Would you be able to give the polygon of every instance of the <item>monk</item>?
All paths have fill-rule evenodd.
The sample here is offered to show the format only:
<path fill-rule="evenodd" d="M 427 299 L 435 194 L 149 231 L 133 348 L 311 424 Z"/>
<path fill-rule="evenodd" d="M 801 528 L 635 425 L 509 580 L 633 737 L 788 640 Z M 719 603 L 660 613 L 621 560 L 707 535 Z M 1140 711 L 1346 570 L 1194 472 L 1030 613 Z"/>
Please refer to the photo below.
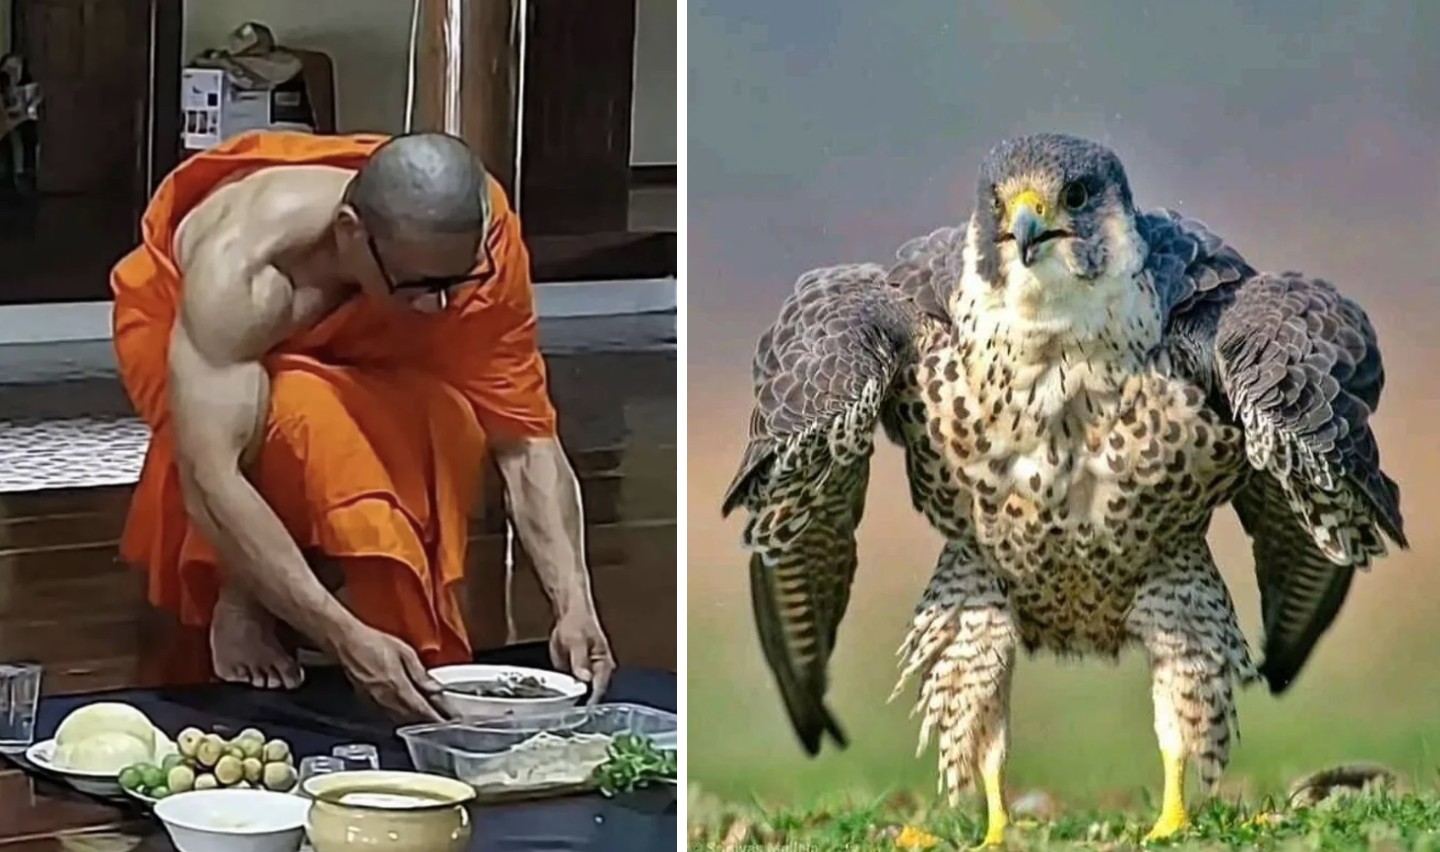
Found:
<path fill-rule="evenodd" d="M 186 160 L 159 187 L 142 221 L 143 243 L 113 269 L 114 339 L 124 386 L 153 435 L 120 544 L 123 559 L 148 571 L 150 600 L 194 628 L 208 627 L 214 675 L 260 688 L 293 688 L 301 682 L 300 645 L 330 656 L 360 689 L 398 720 L 440 719 L 429 667 L 471 660 L 472 653 L 456 591 L 464 573 L 467 527 L 487 454 L 499 469 L 519 540 L 530 555 L 556 613 L 550 648 L 554 661 L 603 694 L 615 663 L 594 605 L 582 545 L 582 510 L 576 478 L 559 441 L 538 345 L 527 250 L 504 193 L 461 139 L 431 132 L 384 138 L 253 131 Z"/>

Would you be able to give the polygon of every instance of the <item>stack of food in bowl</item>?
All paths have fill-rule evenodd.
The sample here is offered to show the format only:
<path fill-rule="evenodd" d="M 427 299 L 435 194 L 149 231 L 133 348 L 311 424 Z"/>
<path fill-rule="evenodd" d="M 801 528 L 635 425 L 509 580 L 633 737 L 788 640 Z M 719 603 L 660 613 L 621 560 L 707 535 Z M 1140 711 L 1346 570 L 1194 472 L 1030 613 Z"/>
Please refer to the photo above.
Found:
<path fill-rule="evenodd" d="M 120 772 L 128 766 L 143 763 L 161 764 L 178 752 L 178 746 L 143 713 L 131 705 L 115 702 L 98 702 L 78 709 L 62 720 L 54 738 L 34 743 L 25 751 L 25 758 L 40 770 L 57 776 L 82 792 L 100 796 L 119 796 L 122 791 L 119 781 Z"/>
<path fill-rule="evenodd" d="M 289 744 L 282 739 L 267 739 L 264 733 L 255 728 L 248 728 L 235 738 L 228 740 L 215 733 L 207 734 L 193 727 L 181 732 L 177 739 L 177 752 L 167 755 L 158 763 L 142 762 L 128 766 L 121 771 L 118 780 L 125 791 L 152 804 L 173 794 L 222 788 L 262 789 L 278 792 L 290 792 L 296 787 L 297 773 Z"/>
<path fill-rule="evenodd" d="M 430 670 L 429 675 L 444 688 L 440 701 L 453 717 L 462 721 L 485 720 L 508 717 L 522 717 L 552 714 L 575 706 L 589 689 L 583 682 L 563 673 L 512 666 L 475 664 L 446 666 Z"/>
<path fill-rule="evenodd" d="M 556 796 L 597 791 L 635 801 L 639 792 L 645 810 L 672 808 L 676 799 L 677 720 L 673 714 L 638 705 L 610 704 L 577 708 L 588 687 L 572 677 L 555 672 L 506 666 L 467 665 L 436 668 L 429 675 L 444 687 L 443 700 L 457 720 L 451 722 L 410 726 L 398 730 L 418 771 L 461 780 L 473 787 L 481 801 L 502 801 Z"/>
<path fill-rule="evenodd" d="M 303 842 L 310 801 L 293 794 L 297 781 L 289 746 L 251 727 L 231 741 L 191 728 L 181 733 L 178 742 L 171 739 L 137 708 L 121 702 L 96 702 L 77 709 L 63 719 L 53 738 L 34 743 L 24 754 L 34 768 L 59 778 L 82 792 L 103 797 L 127 796 L 152 804 L 179 852 L 296 852 Z"/>

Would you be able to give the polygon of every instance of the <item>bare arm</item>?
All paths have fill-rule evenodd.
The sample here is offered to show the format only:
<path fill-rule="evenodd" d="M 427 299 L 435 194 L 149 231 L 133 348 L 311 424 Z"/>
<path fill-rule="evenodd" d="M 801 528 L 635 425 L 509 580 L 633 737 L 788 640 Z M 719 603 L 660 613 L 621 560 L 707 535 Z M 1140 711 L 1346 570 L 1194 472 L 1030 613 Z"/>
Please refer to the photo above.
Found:
<path fill-rule="evenodd" d="M 549 439 L 512 439 L 495 441 L 494 450 L 520 540 L 533 561 L 540 580 L 559 617 L 574 610 L 587 612 L 593 609 L 589 576 L 584 561 L 584 524 L 578 482 L 558 440 Z"/>
<path fill-rule="evenodd" d="M 494 449 L 520 540 L 531 558 L 557 618 L 550 640 L 551 659 L 557 664 L 567 666 L 576 677 L 591 685 L 590 704 L 604 696 L 616 663 L 596 612 L 584 555 L 584 523 L 578 482 L 558 440 L 551 438 L 494 440 Z"/>
<path fill-rule="evenodd" d="M 221 259 L 202 247 L 187 266 L 187 303 L 173 331 L 170 354 L 170 394 L 177 445 L 177 465 L 189 516 L 217 551 L 228 579 L 239 583 L 268 610 L 328 650 L 333 650 L 343 633 L 359 623 L 323 586 L 278 518 L 242 472 L 243 459 L 256 447 L 269 412 L 269 381 L 260 362 L 276 317 L 267 315 L 267 303 L 278 304 L 288 283 L 270 266 L 252 274 L 233 258 Z M 251 281 L 226 279 L 249 274 Z"/>

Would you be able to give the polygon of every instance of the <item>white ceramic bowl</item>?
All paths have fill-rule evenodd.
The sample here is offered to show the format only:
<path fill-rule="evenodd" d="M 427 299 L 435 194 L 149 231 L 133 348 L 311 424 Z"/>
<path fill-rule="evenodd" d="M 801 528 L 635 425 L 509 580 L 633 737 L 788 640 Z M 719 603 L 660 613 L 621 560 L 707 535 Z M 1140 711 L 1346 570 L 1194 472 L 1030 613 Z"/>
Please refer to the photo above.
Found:
<path fill-rule="evenodd" d="M 56 775 L 76 789 L 87 794 L 104 797 L 119 796 L 122 791 L 118 781 L 118 773 L 102 772 L 88 772 L 62 768 L 54 763 L 56 745 L 54 739 L 37 742 L 28 747 L 24 757 L 33 765 L 44 772 Z"/>
<path fill-rule="evenodd" d="M 463 720 L 479 720 L 515 716 L 527 716 L 561 711 L 576 705 L 587 689 L 586 684 L 566 674 L 551 671 L 511 666 L 479 664 L 446 666 L 430 670 L 429 675 L 442 685 L 479 681 L 506 680 L 522 677 L 533 677 L 543 685 L 559 692 L 560 696 L 544 698 L 509 698 L 476 696 L 446 691 L 442 695 L 441 700 L 452 714 Z"/>
<path fill-rule="evenodd" d="M 164 825 L 178 852 L 298 852 L 304 840 L 306 823 L 311 804 L 310 800 L 291 794 L 260 790 L 236 789 L 214 789 L 174 794 L 159 801 L 154 808 L 155 815 Z"/>
<path fill-rule="evenodd" d="M 57 749 L 56 740 L 51 739 L 35 742 L 25 750 L 24 755 L 27 761 L 43 772 L 53 774 L 81 792 L 100 797 L 119 797 L 125 794 L 118 781 L 119 772 L 102 772 L 82 771 L 60 766 L 54 762 Z M 158 765 L 167 755 L 178 752 L 176 744 L 161 732 L 157 731 L 157 744 L 154 762 Z"/>

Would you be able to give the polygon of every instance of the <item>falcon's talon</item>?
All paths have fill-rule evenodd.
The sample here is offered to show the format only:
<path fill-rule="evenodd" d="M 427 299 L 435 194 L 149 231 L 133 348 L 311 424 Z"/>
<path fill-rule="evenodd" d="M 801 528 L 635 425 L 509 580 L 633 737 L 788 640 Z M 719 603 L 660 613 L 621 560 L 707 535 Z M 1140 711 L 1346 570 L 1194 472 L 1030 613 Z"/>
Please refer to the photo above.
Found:
<path fill-rule="evenodd" d="M 1185 804 L 1185 778 L 1188 761 L 1183 746 L 1177 747 L 1172 743 L 1170 748 L 1161 748 L 1165 775 L 1161 812 L 1150 832 L 1144 837 L 1144 843 L 1168 839 L 1187 829 L 1190 823 Z"/>
<path fill-rule="evenodd" d="M 987 827 L 986 834 L 977 849 L 1000 847 L 1004 845 L 1006 831 L 1009 826 L 1010 821 L 1003 794 L 1003 784 L 1001 771 L 997 768 L 981 772 L 988 811 Z"/>
<path fill-rule="evenodd" d="M 1186 829 L 1183 766 L 1192 757 L 1208 786 L 1219 777 L 1239 736 L 1234 692 L 1261 677 L 1275 693 L 1289 687 L 1333 622 L 1355 575 L 1396 545 L 1406 547 L 1397 485 L 1382 469 L 1371 413 L 1378 410 L 1385 374 L 1374 327 L 1359 305 L 1328 283 L 1292 272 L 1262 273 L 1206 226 L 1165 209 L 1137 209 L 1120 158 L 1102 145 L 1063 134 L 1035 134 L 1005 141 L 984 158 L 970 219 L 906 242 L 892 264 L 841 264 L 804 273 L 756 349 L 750 441 L 723 508 L 748 510 L 743 545 L 751 555 L 752 602 L 764 652 L 798 736 L 813 755 L 826 735 L 845 741 L 825 702 L 829 662 L 857 568 L 856 530 L 863 512 L 876 433 L 903 448 L 911 502 L 946 542 L 900 648 L 902 679 L 918 679 L 922 741 L 939 740 L 940 788 L 953 794 L 983 778 L 990 812 L 983 848 L 1000 843 L 1008 823 L 997 784 L 1007 751 L 1010 685 L 1018 649 L 1111 655 L 1138 643 L 1150 654 L 1156 734 L 1166 758 L 1166 799 L 1147 841 L 1166 839 Z M 1216 508 L 1230 502 L 1252 544 L 1264 622 L 1264 665 L 1257 668 L 1205 536 Z"/>
<path fill-rule="evenodd" d="M 1148 843 L 1172 839 L 1177 835 L 1189 828 L 1190 822 L 1186 813 L 1183 809 L 1177 812 L 1163 813 L 1142 842 Z"/>

